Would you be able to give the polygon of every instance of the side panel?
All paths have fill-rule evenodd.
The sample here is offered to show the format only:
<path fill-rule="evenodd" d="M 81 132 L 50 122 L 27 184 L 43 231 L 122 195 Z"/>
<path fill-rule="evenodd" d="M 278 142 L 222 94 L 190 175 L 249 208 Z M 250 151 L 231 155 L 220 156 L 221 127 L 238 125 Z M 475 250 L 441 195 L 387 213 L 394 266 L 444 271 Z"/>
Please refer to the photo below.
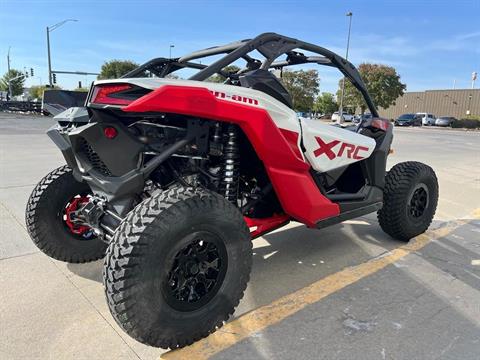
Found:
<path fill-rule="evenodd" d="M 122 109 L 126 112 L 164 112 L 175 113 L 234 123 L 238 124 L 249 139 L 264 164 L 277 195 L 285 212 L 293 218 L 313 227 L 318 220 L 338 215 L 339 207 L 321 194 L 309 172 L 310 165 L 304 161 L 299 151 L 294 148 L 295 135 L 289 134 L 285 136 L 265 109 L 232 101 L 222 100 L 206 88 L 183 86 L 164 85 Z"/>
<path fill-rule="evenodd" d="M 282 130 L 292 145 L 296 143 L 296 152 L 304 160 L 304 156 L 300 149 L 300 144 L 301 138 L 299 135 L 301 131 L 299 121 L 296 113 L 289 107 L 265 93 L 257 90 L 236 86 L 214 83 L 175 79 L 155 78 L 132 78 L 130 79 L 104 80 L 95 81 L 94 85 L 117 83 L 127 83 L 149 89 L 154 90 L 166 85 L 179 86 L 195 87 L 209 90 L 218 99 L 237 104 L 242 104 L 266 110 L 278 128 Z"/>
<path fill-rule="evenodd" d="M 158 78 L 126 78 L 128 79 L 106 80 L 95 81 L 95 85 L 101 84 L 122 83 L 128 83 L 148 89 L 155 90 L 165 85 L 188 87 L 195 87 L 209 90 L 213 95 L 222 100 L 236 104 L 243 104 L 262 109 L 267 110 L 271 117 L 278 127 L 299 133 L 300 127 L 296 114 L 292 109 L 265 93 L 257 90 L 235 86 L 216 83 L 203 82 L 187 80 Z"/>
<path fill-rule="evenodd" d="M 323 124 L 318 121 L 301 118 L 303 143 L 306 149 L 305 156 L 309 162 L 316 171 L 323 172 L 338 168 L 369 157 L 375 149 L 375 140 L 369 137 L 344 129 L 330 125 Z"/>

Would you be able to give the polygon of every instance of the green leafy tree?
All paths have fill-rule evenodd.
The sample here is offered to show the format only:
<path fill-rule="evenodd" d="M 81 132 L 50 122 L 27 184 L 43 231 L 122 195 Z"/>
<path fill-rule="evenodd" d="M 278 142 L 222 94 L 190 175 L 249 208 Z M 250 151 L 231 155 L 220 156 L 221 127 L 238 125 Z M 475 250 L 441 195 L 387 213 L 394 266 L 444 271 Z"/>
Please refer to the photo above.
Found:
<path fill-rule="evenodd" d="M 379 64 L 373 64 L 363 63 L 357 68 L 363 79 L 374 104 L 378 107 L 386 108 L 395 104 L 395 100 L 403 94 L 407 86 L 400 81 L 400 76 L 393 67 Z M 347 80 L 345 83 L 344 106 L 357 108 L 360 107 L 363 113 L 367 107 L 361 93 L 355 88 L 351 82 Z M 342 80 L 340 80 L 337 96 L 341 96 L 341 92 Z"/>
<path fill-rule="evenodd" d="M 113 60 L 106 62 L 102 65 L 100 73 L 97 79 L 114 79 L 118 78 L 134 69 L 139 66 L 137 63 L 127 60 Z"/>
<path fill-rule="evenodd" d="M 12 92 L 11 96 L 21 95 L 23 92 L 24 83 L 26 78 L 23 72 L 18 70 L 12 69 L 6 72 L 0 80 L 0 91 L 9 91 L 9 80 L 11 79 L 18 78 L 11 81 L 11 88 Z"/>
<path fill-rule="evenodd" d="M 338 109 L 338 105 L 334 98 L 334 94 L 332 94 L 327 92 L 323 92 L 322 94 L 317 97 L 313 106 L 313 110 L 318 113 L 323 114 L 331 114 L 334 112 Z"/>
<path fill-rule="evenodd" d="M 216 83 L 223 83 L 226 79 L 225 77 L 219 74 L 215 74 L 206 79 L 206 81 Z M 237 73 L 240 69 L 238 66 L 234 65 L 229 65 L 222 69 L 224 73 L 225 72 L 231 74 Z"/>
<path fill-rule="evenodd" d="M 312 111 L 315 97 L 319 90 L 319 81 L 318 72 L 315 70 L 308 70 L 306 71 L 302 70 L 294 71 L 284 70 L 283 72 L 282 81 L 292 97 L 293 102 L 293 106 L 296 111 L 303 111 L 301 112 Z"/>

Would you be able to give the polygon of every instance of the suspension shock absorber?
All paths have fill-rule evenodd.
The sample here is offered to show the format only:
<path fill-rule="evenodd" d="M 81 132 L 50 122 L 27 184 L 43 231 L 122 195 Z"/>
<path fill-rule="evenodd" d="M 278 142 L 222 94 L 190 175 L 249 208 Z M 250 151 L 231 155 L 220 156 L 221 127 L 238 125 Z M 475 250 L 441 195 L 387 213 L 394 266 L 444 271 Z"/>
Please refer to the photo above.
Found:
<path fill-rule="evenodd" d="M 240 159 L 237 128 L 235 125 L 229 124 L 225 136 L 225 140 L 223 150 L 223 163 L 219 187 L 219 192 L 229 201 L 236 205 L 237 203 L 239 188 L 239 163 Z"/>

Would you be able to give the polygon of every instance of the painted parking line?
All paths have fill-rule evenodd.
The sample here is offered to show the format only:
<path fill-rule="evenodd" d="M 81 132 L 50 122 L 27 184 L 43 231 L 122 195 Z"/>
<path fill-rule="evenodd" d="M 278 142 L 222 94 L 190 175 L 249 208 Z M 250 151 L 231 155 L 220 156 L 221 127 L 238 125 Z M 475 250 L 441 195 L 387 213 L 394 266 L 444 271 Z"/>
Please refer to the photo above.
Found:
<path fill-rule="evenodd" d="M 160 359 L 206 359 L 230 347 L 253 334 L 281 321 L 311 304 L 315 303 L 332 294 L 380 270 L 404 257 L 412 252 L 419 250 L 433 240 L 445 237 L 467 222 L 464 221 L 449 222 L 445 226 L 418 236 L 405 245 L 390 251 L 365 263 L 350 267 L 328 276 L 308 286 L 281 298 L 269 304 L 253 310 L 228 323 L 220 329 L 206 338 L 184 348 L 168 352 L 162 355 Z M 480 219 L 480 208 L 473 213 L 473 218 Z"/>

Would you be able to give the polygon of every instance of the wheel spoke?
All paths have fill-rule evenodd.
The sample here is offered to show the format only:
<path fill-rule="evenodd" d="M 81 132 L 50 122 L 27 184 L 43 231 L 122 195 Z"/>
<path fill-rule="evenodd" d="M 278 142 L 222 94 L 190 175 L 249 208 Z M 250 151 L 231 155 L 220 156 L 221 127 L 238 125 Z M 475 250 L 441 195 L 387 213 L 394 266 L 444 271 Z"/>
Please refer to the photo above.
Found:
<path fill-rule="evenodd" d="M 424 187 L 421 183 L 418 188 L 414 191 L 408 206 L 408 211 L 412 217 L 417 218 L 421 217 L 424 213 L 427 207 L 428 201 L 428 193 Z"/>
<path fill-rule="evenodd" d="M 216 287 L 220 275 L 223 261 L 220 257 L 220 252 L 215 243 L 203 237 L 195 239 L 178 251 L 174 258 L 173 264 L 167 278 L 168 290 L 173 298 L 180 303 L 194 304 L 200 301 L 211 293 L 212 289 Z"/>

